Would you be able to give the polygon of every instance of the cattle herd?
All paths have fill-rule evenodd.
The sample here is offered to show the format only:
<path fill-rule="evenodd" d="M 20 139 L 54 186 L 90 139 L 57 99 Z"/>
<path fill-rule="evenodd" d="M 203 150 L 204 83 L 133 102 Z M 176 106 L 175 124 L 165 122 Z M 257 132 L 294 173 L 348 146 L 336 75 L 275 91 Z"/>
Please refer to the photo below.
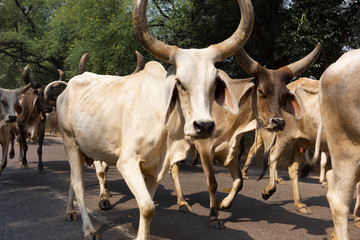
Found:
<path fill-rule="evenodd" d="M 277 179 L 276 164 L 288 148 L 293 149 L 289 164 L 289 175 L 293 186 L 295 209 L 302 214 L 312 213 L 310 209 L 302 202 L 298 185 L 299 172 L 306 174 L 309 169 L 305 168 L 301 172 L 299 166 L 307 149 L 315 149 L 314 157 L 307 166 L 314 165 L 320 153 L 331 158 L 332 169 L 326 175 L 328 189 L 327 198 L 329 202 L 335 227 L 331 239 L 348 239 L 348 217 L 350 205 L 357 184 L 360 180 L 360 83 L 360 50 L 353 50 L 343 55 L 322 74 L 320 81 L 307 78 L 291 81 L 310 67 L 316 60 L 321 50 L 320 43 L 304 58 L 275 70 L 265 68 L 249 56 L 243 47 L 251 34 L 254 21 L 254 14 L 251 0 L 237 0 L 241 14 L 240 23 L 232 36 L 220 43 L 201 49 L 185 49 L 169 45 L 155 38 L 148 29 L 146 16 L 147 0 L 136 0 L 133 13 L 134 30 L 139 41 L 147 51 L 157 58 L 170 64 L 168 71 L 160 63 L 153 61 L 144 64 L 141 54 L 137 52 L 139 66 L 130 76 L 100 75 L 86 71 L 86 53 L 79 62 L 80 74 L 65 82 L 63 72 L 59 69 L 60 79 L 42 87 L 30 80 L 29 65 L 22 71 L 25 87 L 11 90 L 0 88 L 1 104 L 1 116 L 0 139 L 3 151 L 0 172 L 6 167 L 8 151 L 10 158 L 14 158 L 14 141 L 17 137 L 20 148 L 20 164 L 27 168 L 27 140 L 38 139 L 38 173 L 45 173 L 42 162 L 42 146 L 44 139 L 46 114 L 56 107 L 56 113 L 49 114 L 51 130 L 56 133 L 58 124 L 63 138 L 64 146 L 70 166 L 71 176 L 65 216 L 67 221 L 78 220 L 73 203 L 75 195 L 82 215 L 84 239 L 101 239 L 94 227 L 87 212 L 84 199 L 83 166 L 94 164 L 100 184 L 100 209 L 107 209 L 111 207 L 106 181 L 106 174 L 109 166 L 116 166 L 136 199 L 140 213 L 137 240 L 150 239 L 150 225 L 155 209 L 153 198 L 159 182 L 169 170 L 176 189 L 177 203 L 181 211 L 193 211 L 182 194 L 179 178 L 179 162 L 187 157 L 189 150 L 194 146 L 199 154 L 205 175 L 210 199 L 209 224 L 212 228 L 225 228 L 218 211 L 229 208 L 242 187 L 252 157 L 260 146 L 264 144 L 264 169 L 261 178 L 269 166 L 270 177 L 269 184 L 263 191 L 263 199 L 268 199 L 275 192 Z M 216 202 L 217 184 L 213 168 L 214 159 L 228 168 L 234 183 L 230 192 L 222 201 Z M 214 64 L 234 55 L 240 67 L 251 77 L 246 79 L 232 79 L 223 71 L 216 68 Z M 241 153 L 239 143 L 245 133 L 255 130 L 257 136 L 242 172 L 238 160 Z M 356 201 L 354 212 L 354 225 L 360 229 L 360 202 Z M 321 180 L 325 183 L 323 172 Z"/>

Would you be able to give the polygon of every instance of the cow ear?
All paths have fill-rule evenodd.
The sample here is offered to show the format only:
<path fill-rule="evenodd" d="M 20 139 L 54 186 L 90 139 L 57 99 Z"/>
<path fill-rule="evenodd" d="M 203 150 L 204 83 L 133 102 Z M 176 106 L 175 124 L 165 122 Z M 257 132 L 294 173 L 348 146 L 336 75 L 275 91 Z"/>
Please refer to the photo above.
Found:
<path fill-rule="evenodd" d="M 300 120 L 303 116 L 304 112 L 302 104 L 297 96 L 293 93 L 289 91 L 282 97 L 281 104 L 282 109 L 291 114 L 298 120 Z"/>
<path fill-rule="evenodd" d="M 166 107 L 165 124 L 167 123 L 171 114 L 175 108 L 177 99 L 178 98 L 178 94 L 176 86 L 176 79 L 175 68 L 171 68 L 168 72 L 167 74 L 165 88 L 165 95 Z"/>
<path fill-rule="evenodd" d="M 217 80 L 216 78 L 215 98 L 214 98 L 216 102 L 230 112 L 235 115 L 238 114 L 239 110 L 237 103 L 237 101 L 229 85 L 229 81 L 231 81 L 231 80 L 227 75 L 226 73 L 220 70 L 219 69 Z"/>
<path fill-rule="evenodd" d="M 255 84 L 253 80 L 250 81 L 246 84 L 242 94 L 239 100 L 238 105 L 239 106 L 243 105 L 252 95 L 256 85 Z"/>

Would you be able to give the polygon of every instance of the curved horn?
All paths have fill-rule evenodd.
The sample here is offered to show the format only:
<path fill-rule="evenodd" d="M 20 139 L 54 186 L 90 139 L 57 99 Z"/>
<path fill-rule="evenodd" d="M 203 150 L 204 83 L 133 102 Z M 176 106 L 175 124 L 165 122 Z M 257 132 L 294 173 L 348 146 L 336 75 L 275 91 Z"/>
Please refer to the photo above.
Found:
<path fill-rule="evenodd" d="M 80 74 L 81 74 L 87 71 L 86 65 L 88 57 L 89 57 L 89 53 L 84 53 L 79 62 L 79 70 Z"/>
<path fill-rule="evenodd" d="M 236 52 L 234 56 L 238 63 L 241 67 L 248 75 L 253 76 L 259 71 L 262 67 L 258 62 L 254 60 L 248 55 L 244 49 L 245 48 L 241 48 L 238 52 Z"/>
<path fill-rule="evenodd" d="M 23 81 L 28 84 L 28 82 L 29 84 L 31 80 L 30 79 L 30 71 L 29 73 L 30 64 L 26 65 L 26 66 L 23 71 L 22 74 Z"/>
<path fill-rule="evenodd" d="M 319 55 L 322 47 L 320 43 L 318 43 L 314 50 L 306 56 L 300 60 L 286 66 L 292 71 L 293 77 L 295 77 L 300 74 L 306 70 L 315 62 Z"/>
<path fill-rule="evenodd" d="M 135 70 L 132 74 L 134 74 L 144 69 L 145 63 L 144 64 L 144 59 L 142 55 L 142 54 L 137 51 L 135 51 L 137 58 L 137 66 Z"/>
<path fill-rule="evenodd" d="M 247 41 L 251 34 L 254 23 L 254 12 L 251 0 L 237 0 L 240 9 L 241 15 L 241 20 L 236 30 L 232 36 L 220 43 L 209 46 L 216 49 L 219 54 L 215 61 L 218 62 L 223 60 L 229 57 L 237 52 Z"/>
<path fill-rule="evenodd" d="M 30 83 L 25 86 L 21 88 L 20 88 L 18 93 L 21 94 L 25 93 L 31 86 L 31 83 Z"/>
<path fill-rule="evenodd" d="M 162 60 L 169 63 L 174 63 L 173 57 L 176 52 L 178 48 L 177 46 L 171 46 L 164 43 L 156 39 L 150 32 L 147 25 L 146 12 L 147 5 L 148 1 L 146 0 L 136 0 L 134 5 L 133 18 L 133 23 L 136 36 L 139 41 L 142 45 L 149 53 Z"/>
<path fill-rule="evenodd" d="M 58 69 L 59 75 L 59 81 L 65 81 L 65 73 L 60 69 Z"/>

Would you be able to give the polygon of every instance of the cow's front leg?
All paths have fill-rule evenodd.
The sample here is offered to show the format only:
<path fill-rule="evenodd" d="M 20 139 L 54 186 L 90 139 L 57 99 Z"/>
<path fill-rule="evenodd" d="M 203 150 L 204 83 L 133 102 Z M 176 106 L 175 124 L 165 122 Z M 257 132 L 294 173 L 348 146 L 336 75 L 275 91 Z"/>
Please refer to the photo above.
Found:
<path fill-rule="evenodd" d="M 27 159 L 26 160 L 26 155 L 28 148 L 28 146 L 26 140 L 26 136 L 23 130 L 20 130 L 19 143 L 19 147 L 20 151 L 19 156 L 19 164 L 20 164 L 22 168 L 28 168 Z"/>
<path fill-rule="evenodd" d="M 177 196 L 177 204 L 179 208 L 180 211 L 185 212 L 192 212 L 192 208 L 191 207 L 184 198 L 180 183 L 179 176 L 179 162 L 176 163 L 172 165 L 170 170 L 171 176 L 172 179 L 174 184 Z"/>
<path fill-rule="evenodd" d="M 122 155 L 118 161 L 116 165 L 118 169 L 123 177 L 129 188 L 135 197 L 138 204 L 139 209 L 140 213 L 140 218 L 137 237 L 136 240 L 150 240 L 150 224 L 153 216 L 155 212 L 155 206 L 153 201 L 152 196 L 155 192 L 157 184 L 153 179 L 149 179 L 149 176 L 143 176 L 138 161 L 132 154 L 127 153 L 126 149 L 123 149 Z"/>
<path fill-rule="evenodd" d="M 254 141 L 254 143 L 251 147 L 248 154 L 246 161 L 243 168 L 242 169 L 242 175 L 243 179 L 249 179 L 247 172 L 248 172 L 248 169 L 251 164 L 251 163 L 256 156 L 256 154 L 259 150 L 263 144 L 263 140 L 260 134 L 258 132 L 257 137 L 257 141 Z"/>
<path fill-rule="evenodd" d="M 100 189 L 100 195 L 99 208 L 102 210 L 110 210 L 111 208 L 111 204 L 109 200 L 109 199 L 111 196 L 111 195 L 107 187 L 106 180 L 107 175 L 107 171 L 109 167 L 105 162 L 98 161 L 94 161 L 94 163 L 93 163 L 95 167 L 97 176 L 99 181 Z"/>
<path fill-rule="evenodd" d="M 359 181 L 356 185 L 356 202 L 353 215 L 355 219 L 354 220 L 354 225 L 356 228 L 360 228 L 360 183 Z"/>
<path fill-rule="evenodd" d="M 218 205 L 218 209 L 221 210 L 230 208 L 238 192 L 242 190 L 243 184 L 243 180 L 239 164 L 238 157 L 239 153 L 235 150 L 232 155 L 233 159 L 228 165 L 228 169 L 233 179 L 233 185 L 231 190 L 227 197 L 226 197 L 221 201 L 220 201 Z"/>
<path fill-rule="evenodd" d="M 13 159 L 15 155 L 14 145 L 15 137 L 15 133 L 12 131 L 10 131 L 10 144 L 11 144 L 9 156 L 10 159 Z"/>
<path fill-rule="evenodd" d="M 9 143 L 7 142 L 5 143 L 0 144 L 2 145 L 2 160 L 0 166 L 0 176 L 2 172 L 3 171 L 7 164 L 7 157 L 8 147 Z"/>
<path fill-rule="evenodd" d="M 265 153 L 264 155 L 266 159 L 268 155 L 269 157 L 269 162 L 268 160 L 269 166 L 269 174 L 270 180 L 269 178 L 269 183 L 265 188 L 262 193 L 262 198 L 265 200 L 269 199 L 272 196 L 276 190 L 276 183 L 277 175 L 276 170 L 277 164 L 277 160 L 282 158 L 283 155 L 285 151 L 285 146 L 287 145 L 281 144 L 280 142 L 275 144 L 273 148 L 270 149 L 270 153 Z"/>
<path fill-rule="evenodd" d="M 217 206 L 216 197 L 216 193 L 218 185 L 214 174 L 213 165 L 214 153 L 205 151 L 199 148 L 198 147 L 199 151 L 200 157 L 203 168 L 204 173 L 205 173 L 207 184 L 210 200 L 210 206 L 209 223 L 210 227 L 217 229 L 222 229 L 224 228 L 224 224 L 221 218 L 220 218 Z"/>
<path fill-rule="evenodd" d="M 303 202 L 300 193 L 299 188 L 299 184 L 298 179 L 299 173 L 298 168 L 299 170 L 299 165 L 302 160 L 304 153 L 298 149 L 294 148 L 292 154 L 292 158 L 289 163 L 288 171 L 292 185 L 294 200 L 294 205 L 297 212 L 304 214 L 310 214 L 312 213 L 310 209 Z"/>
<path fill-rule="evenodd" d="M 66 205 L 65 221 L 71 222 L 74 221 L 78 221 L 78 217 L 75 211 L 74 204 L 74 196 L 75 194 L 70 182 L 69 190 Z"/>

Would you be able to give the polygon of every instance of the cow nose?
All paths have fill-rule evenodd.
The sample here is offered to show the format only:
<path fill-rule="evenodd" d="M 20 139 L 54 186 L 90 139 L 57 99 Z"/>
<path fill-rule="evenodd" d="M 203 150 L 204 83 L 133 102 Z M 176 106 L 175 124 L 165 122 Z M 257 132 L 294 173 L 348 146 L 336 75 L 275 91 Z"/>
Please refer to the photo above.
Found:
<path fill-rule="evenodd" d="M 284 129 L 285 125 L 285 120 L 282 118 L 272 118 L 271 121 L 273 128 L 273 129 L 282 131 Z"/>
<path fill-rule="evenodd" d="M 8 122 L 15 122 L 17 118 L 17 116 L 15 115 L 9 115 L 8 118 Z"/>
<path fill-rule="evenodd" d="M 194 123 L 193 124 L 196 131 L 199 135 L 211 135 L 213 133 L 215 126 L 215 125 L 214 121 L 194 121 Z"/>

